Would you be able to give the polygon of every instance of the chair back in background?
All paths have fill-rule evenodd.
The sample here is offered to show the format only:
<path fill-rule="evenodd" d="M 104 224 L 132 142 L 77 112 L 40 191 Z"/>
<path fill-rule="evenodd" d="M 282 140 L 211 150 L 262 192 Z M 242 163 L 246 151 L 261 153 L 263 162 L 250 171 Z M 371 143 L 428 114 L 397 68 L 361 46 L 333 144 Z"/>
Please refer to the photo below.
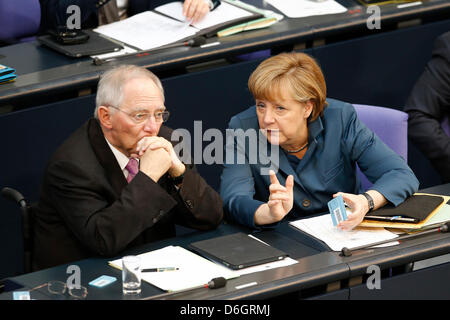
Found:
<path fill-rule="evenodd" d="M 90 95 L 43 106 L 0 115 L 0 135 L 2 139 L 1 146 L 6 155 L 0 158 L 0 166 L 3 170 L 0 179 L 0 187 L 7 186 L 20 191 L 30 204 L 37 202 L 41 183 L 46 165 L 50 157 L 62 142 L 91 116 L 95 106 L 95 95 Z M 0 263 L 0 279 L 7 276 L 16 275 L 27 270 L 27 265 L 30 265 L 26 254 L 27 244 L 22 235 L 25 230 L 21 229 L 21 221 L 18 207 L 10 201 L 0 198 L 0 254 L 7 259 L 8 263 Z M 25 249 L 25 257 L 22 255 Z"/>
<path fill-rule="evenodd" d="M 34 35 L 38 32 L 41 19 L 41 10 L 39 0 L 0 0 L 0 40 L 7 42 L 14 42 L 29 41 L 34 39 Z"/>
<path fill-rule="evenodd" d="M 407 161 L 408 148 L 407 127 L 408 114 L 402 111 L 383 107 L 353 104 L 360 120 L 371 130 L 389 147 Z M 360 177 L 363 189 L 366 190 L 372 185 L 358 167 L 358 173 Z"/>

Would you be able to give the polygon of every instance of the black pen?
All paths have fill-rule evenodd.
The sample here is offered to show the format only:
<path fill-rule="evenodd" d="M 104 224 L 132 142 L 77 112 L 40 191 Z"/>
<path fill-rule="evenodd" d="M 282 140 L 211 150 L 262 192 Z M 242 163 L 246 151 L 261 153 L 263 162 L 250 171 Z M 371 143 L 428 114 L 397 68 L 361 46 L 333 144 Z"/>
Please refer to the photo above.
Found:
<path fill-rule="evenodd" d="M 371 220 L 379 221 L 398 222 L 404 222 L 415 223 L 419 222 L 419 219 L 414 218 L 410 218 L 399 216 L 392 216 L 394 217 L 386 216 L 365 216 L 364 219 Z"/>
<path fill-rule="evenodd" d="M 159 268 L 152 268 L 142 269 L 141 272 L 157 272 L 174 271 L 179 270 L 179 268 L 173 267 L 161 267 Z"/>

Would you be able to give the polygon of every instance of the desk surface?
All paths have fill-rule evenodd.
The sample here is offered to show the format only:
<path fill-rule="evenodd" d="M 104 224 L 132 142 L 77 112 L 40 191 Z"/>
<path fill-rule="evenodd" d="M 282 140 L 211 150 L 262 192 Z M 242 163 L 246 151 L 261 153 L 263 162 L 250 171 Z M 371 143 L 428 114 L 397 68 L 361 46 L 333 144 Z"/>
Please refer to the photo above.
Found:
<path fill-rule="evenodd" d="M 441 233 L 431 234 L 407 240 L 396 246 L 381 248 L 374 248 L 356 251 L 349 257 L 341 257 L 338 252 L 332 252 L 322 243 L 295 229 L 285 222 L 276 229 L 253 233 L 260 239 L 288 253 L 292 258 L 297 259 L 299 263 L 290 266 L 249 274 L 228 281 L 225 287 L 215 290 L 199 289 L 188 292 L 172 294 L 163 299 L 187 299 L 191 300 L 226 299 L 265 299 L 306 289 L 365 274 L 370 265 L 379 265 L 381 270 L 445 254 L 450 252 L 450 233 Z M 116 299 L 122 300 L 121 275 L 120 271 L 108 266 L 107 262 L 112 259 L 93 258 L 71 263 L 79 266 L 81 270 L 81 284 L 87 287 L 89 292 L 88 298 L 93 300 Z M 236 232 L 251 232 L 243 227 L 224 223 L 218 229 L 207 232 L 196 231 L 185 235 L 145 245 L 126 253 L 137 254 L 153 250 L 169 245 L 178 245 L 186 247 L 193 242 Z M 13 283 L 23 287 L 20 291 L 33 288 L 50 280 L 66 281 L 68 276 L 66 272 L 68 264 L 16 277 L 10 279 Z M 88 286 L 88 282 L 102 275 L 115 276 L 118 280 L 113 284 L 101 289 Z M 159 289 L 143 281 L 140 298 L 150 298 L 163 292 Z M 437 187 L 421 190 L 425 192 L 450 195 L 450 183 Z M 38 299 L 51 299 L 49 294 L 44 288 L 33 291 L 31 295 Z M 0 300 L 6 300 L 11 299 L 13 293 L 7 292 L 0 296 Z M 235 287 L 249 283 L 257 283 L 249 287 L 241 289 Z"/>
<path fill-rule="evenodd" d="M 184 67 L 193 64 L 226 57 L 233 55 L 303 42 L 328 36 L 347 34 L 354 31 L 363 31 L 368 34 L 377 32 L 367 29 L 366 22 L 370 14 L 366 13 L 366 9 L 355 0 L 338 0 L 350 9 L 346 13 L 295 19 L 286 18 L 268 28 L 241 33 L 220 39 L 220 45 L 208 48 L 176 48 L 139 58 L 131 57 L 119 62 L 136 64 L 148 68 L 156 72 Z M 16 82 L 0 85 L 0 105 L 18 103 L 29 104 L 32 97 L 48 95 L 95 86 L 101 73 L 118 62 L 111 62 L 101 66 L 94 66 L 90 58 L 73 59 L 59 54 L 42 46 L 37 41 L 0 48 L 0 63 L 16 68 L 18 76 Z M 433 17 L 438 20 L 447 18 L 450 11 L 450 2 L 446 0 L 428 0 L 419 5 L 400 8 L 396 5 L 387 5 L 381 6 L 381 23 L 384 31 L 389 24 L 411 19 Z M 259 0 L 247 0 L 247 2 L 276 11 L 277 10 Z M 218 38 L 211 38 L 207 42 L 216 42 Z"/>

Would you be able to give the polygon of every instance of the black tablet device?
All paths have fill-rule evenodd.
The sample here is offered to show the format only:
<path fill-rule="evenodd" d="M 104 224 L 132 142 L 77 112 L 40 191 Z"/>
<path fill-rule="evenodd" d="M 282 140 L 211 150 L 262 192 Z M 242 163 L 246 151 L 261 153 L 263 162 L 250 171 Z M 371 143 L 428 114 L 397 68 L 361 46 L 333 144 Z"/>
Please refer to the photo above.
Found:
<path fill-rule="evenodd" d="M 265 244 L 243 233 L 239 232 L 233 234 L 215 238 L 191 243 L 190 247 L 197 252 L 207 258 L 221 263 L 230 268 L 235 270 L 270 262 L 281 260 L 285 258 L 288 254 L 280 250 Z"/>
<path fill-rule="evenodd" d="M 117 51 L 124 47 L 116 42 L 115 42 L 108 39 L 93 31 L 89 30 L 84 30 L 84 34 L 89 37 L 87 41 L 83 43 L 65 44 L 60 43 L 55 39 L 54 35 L 45 35 L 37 38 L 41 43 L 53 49 L 54 50 L 71 57 L 79 57 L 95 55 L 100 54 Z"/>

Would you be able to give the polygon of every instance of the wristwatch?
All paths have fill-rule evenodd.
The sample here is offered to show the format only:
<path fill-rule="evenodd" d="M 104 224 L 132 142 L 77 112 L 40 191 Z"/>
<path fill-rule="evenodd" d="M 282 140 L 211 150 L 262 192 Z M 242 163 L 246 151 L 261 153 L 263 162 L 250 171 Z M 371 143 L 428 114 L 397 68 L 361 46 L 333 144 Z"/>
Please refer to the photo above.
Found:
<path fill-rule="evenodd" d="M 169 175 L 170 180 L 174 183 L 175 186 L 179 185 L 183 182 L 184 174 L 184 173 L 182 174 L 181 175 L 176 177 L 172 177 Z"/>
<path fill-rule="evenodd" d="M 363 193 L 363 194 L 367 200 L 368 202 L 369 207 L 369 211 L 367 212 L 371 212 L 373 210 L 374 206 L 374 202 L 372 197 L 367 193 Z"/>

